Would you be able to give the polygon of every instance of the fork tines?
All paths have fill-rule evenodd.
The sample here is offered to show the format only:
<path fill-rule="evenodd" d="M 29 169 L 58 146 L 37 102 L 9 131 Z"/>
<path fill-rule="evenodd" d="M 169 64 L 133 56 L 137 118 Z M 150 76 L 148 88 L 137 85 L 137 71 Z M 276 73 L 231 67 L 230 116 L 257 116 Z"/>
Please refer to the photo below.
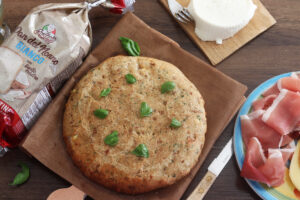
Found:
<path fill-rule="evenodd" d="M 186 23 L 194 20 L 193 19 L 192 17 L 186 8 L 182 8 L 184 9 L 178 10 L 179 11 L 175 13 L 175 17 L 180 21 Z"/>

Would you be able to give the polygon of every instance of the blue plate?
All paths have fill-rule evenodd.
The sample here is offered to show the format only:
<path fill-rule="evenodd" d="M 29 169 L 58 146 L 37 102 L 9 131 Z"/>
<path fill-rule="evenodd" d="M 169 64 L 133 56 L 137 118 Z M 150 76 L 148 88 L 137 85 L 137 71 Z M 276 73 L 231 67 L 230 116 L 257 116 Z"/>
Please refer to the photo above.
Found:
<path fill-rule="evenodd" d="M 241 127 L 240 116 L 243 115 L 248 114 L 251 108 L 252 102 L 259 98 L 264 91 L 265 91 L 275 84 L 280 78 L 291 76 L 291 71 L 290 73 L 286 73 L 272 78 L 266 81 L 260 85 L 250 94 L 240 110 L 235 123 L 233 141 L 233 146 L 235 155 L 238 165 L 240 169 L 241 170 L 245 155 L 243 140 L 242 141 Z M 246 181 L 249 185 L 262 199 L 269 200 L 292 200 L 294 199 L 288 197 L 271 187 L 270 188 L 264 184 L 254 181 L 247 179 L 245 179 Z"/>

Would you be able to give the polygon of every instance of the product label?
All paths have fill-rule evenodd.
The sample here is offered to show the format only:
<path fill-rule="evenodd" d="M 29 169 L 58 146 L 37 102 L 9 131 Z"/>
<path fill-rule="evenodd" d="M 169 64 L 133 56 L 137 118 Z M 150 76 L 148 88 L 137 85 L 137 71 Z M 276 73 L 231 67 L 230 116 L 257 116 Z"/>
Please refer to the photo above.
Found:
<path fill-rule="evenodd" d="M 90 48 L 91 44 L 91 34 L 90 24 L 88 18 L 88 10 L 85 3 L 78 3 L 73 6 L 66 4 L 66 6 L 54 4 L 42 5 L 35 8 L 28 14 L 15 30 L 3 43 L 0 48 L 0 69 L 2 76 L 0 76 L 0 129 L 0 156 L 5 147 L 16 147 L 24 137 L 26 133 L 34 124 L 54 97 L 63 84 L 64 84 L 80 65 Z"/>
<path fill-rule="evenodd" d="M 26 113 L 22 116 L 22 120 L 26 128 L 29 129 L 33 126 L 34 123 L 42 113 L 43 111 L 51 101 L 52 99 L 47 89 L 47 87 L 44 87 L 37 95 L 34 101 L 31 105 Z"/>
<path fill-rule="evenodd" d="M 21 140 L 25 134 L 26 129 L 25 128 L 19 116 L 12 107 L 11 107 L 3 101 L 0 98 L 0 145 L 3 147 L 13 147 L 17 145 Z"/>
<path fill-rule="evenodd" d="M 46 58 L 50 60 L 54 65 L 57 65 L 59 63 L 57 58 L 51 53 L 50 54 L 51 47 L 50 47 L 46 44 L 40 41 L 35 37 L 30 36 L 22 32 L 22 27 L 17 27 L 16 32 L 15 30 L 17 37 L 23 40 L 29 45 L 35 49 L 36 49 L 39 54 L 34 53 L 33 50 L 30 49 L 30 47 L 25 45 L 22 41 L 18 42 L 18 43 L 16 46 L 17 49 L 28 57 L 32 59 L 38 60 L 42 60 L 41 63 L 37 63 L 40 64 L 46 59 L 44 58 Z M 45 38 L 43 38 L 44 42 L 45 40 Z M 49 44 L 49 40 L 46 40 L 48 42 Z M 54 35 L 55 41 L 56 39 Z"/>

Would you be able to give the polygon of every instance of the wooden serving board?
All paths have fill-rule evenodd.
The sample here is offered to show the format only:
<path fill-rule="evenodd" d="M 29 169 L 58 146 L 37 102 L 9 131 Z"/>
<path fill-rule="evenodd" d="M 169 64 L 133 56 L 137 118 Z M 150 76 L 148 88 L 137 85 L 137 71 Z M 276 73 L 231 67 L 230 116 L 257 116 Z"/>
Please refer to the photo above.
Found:
<path fill-rule="evenodd" d="M 176 20 L 179 24 L 190 37 L 196 44 L 204 53 L 206 55 L 213 65 L 215 65 L 221 62 L 247 43 L 265 31 L 276 23 L 276 21 L 273 17 L 259 0 L 253 0 L 253 3 L 258 7 L 253 18 L 245 28 L 244 28 L 231 38 L 223 40 L 223 44 L 219 45 L 214 42 L 205 42 L 198 38 L 194 31 L 195 27 L 195 23 L 183 23 Z M 169 12 L 172 15 L 169 10 L 168 1 L 166 0 L 159 0 L 162 4 Z M 189 4 L 189 0 L 176 0 L 185 7 Z"/>

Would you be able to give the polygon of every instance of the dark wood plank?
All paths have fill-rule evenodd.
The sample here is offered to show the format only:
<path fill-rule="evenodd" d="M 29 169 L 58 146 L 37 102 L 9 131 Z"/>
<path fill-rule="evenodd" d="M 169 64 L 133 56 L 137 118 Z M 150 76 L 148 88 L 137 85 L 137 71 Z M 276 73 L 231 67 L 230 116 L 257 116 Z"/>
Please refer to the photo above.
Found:
<path fill-rule="evenodd" d="M 262 82 L 271 77 L 286 72 L 299 70 L 300 62 L 300 0 L 262 0 L 263 3 L 277 21 L 277 24 L 269 30 L 258 37 L 223 62 L 215 67 L 221 71 L 248 86 L 248 94 Z M 29 157 L 18 149 L 15 149 L 7 154 L 4 158 L 0 158 L 0 199 L 15 200 L 34 200 L 45 199 L 53 190 L 70 185 L 65 181 L 53 173 L 34 159 Z M 138 0 L 135 6 L 135 14 L 152 27 L 178 42 L 186 50 L 208 62 L 203 53 L 196 47 L 179 26 L 162 7 L 157 1 L 151 0 Z M 244 180 L 240 177 L 235 158 L 232 158 L 226 167 L 222 172 L 208 193 L 205 199 L 237 199 L 241 200 L 260 199 L 250 188 Z M 103 38 L 120 18 L 120 16 L 115 16 L 99 8 L 91 11 L 91 22 L 94 29 L 94 40 L 93 47 L 100 43 Z M 13 29 L 21 21 L 24 14 L 41 1 L 33 0 L 4 0 L 5 10 L 5 20 Z M 232 135 L 233 131 L 234 121 L 232 121 L 224 131 L 221 137 L 219 138 L 204 164 L 183 197 L 185 199 L 204 175 L 208 166 L 217 155 Z M 20 169 L 16 165 L 20 162 L 25 162 L 30 166 L 31 172 L 31 177 L 27 183 L 19 187 L 12 187 L 8 185 Z M 65 0 L 63 1 L 53 0 L 51 2 L 78 2 L 81 0 Z M 43 2 L 50 2 L 50 0 L 43 0 Z"/>

